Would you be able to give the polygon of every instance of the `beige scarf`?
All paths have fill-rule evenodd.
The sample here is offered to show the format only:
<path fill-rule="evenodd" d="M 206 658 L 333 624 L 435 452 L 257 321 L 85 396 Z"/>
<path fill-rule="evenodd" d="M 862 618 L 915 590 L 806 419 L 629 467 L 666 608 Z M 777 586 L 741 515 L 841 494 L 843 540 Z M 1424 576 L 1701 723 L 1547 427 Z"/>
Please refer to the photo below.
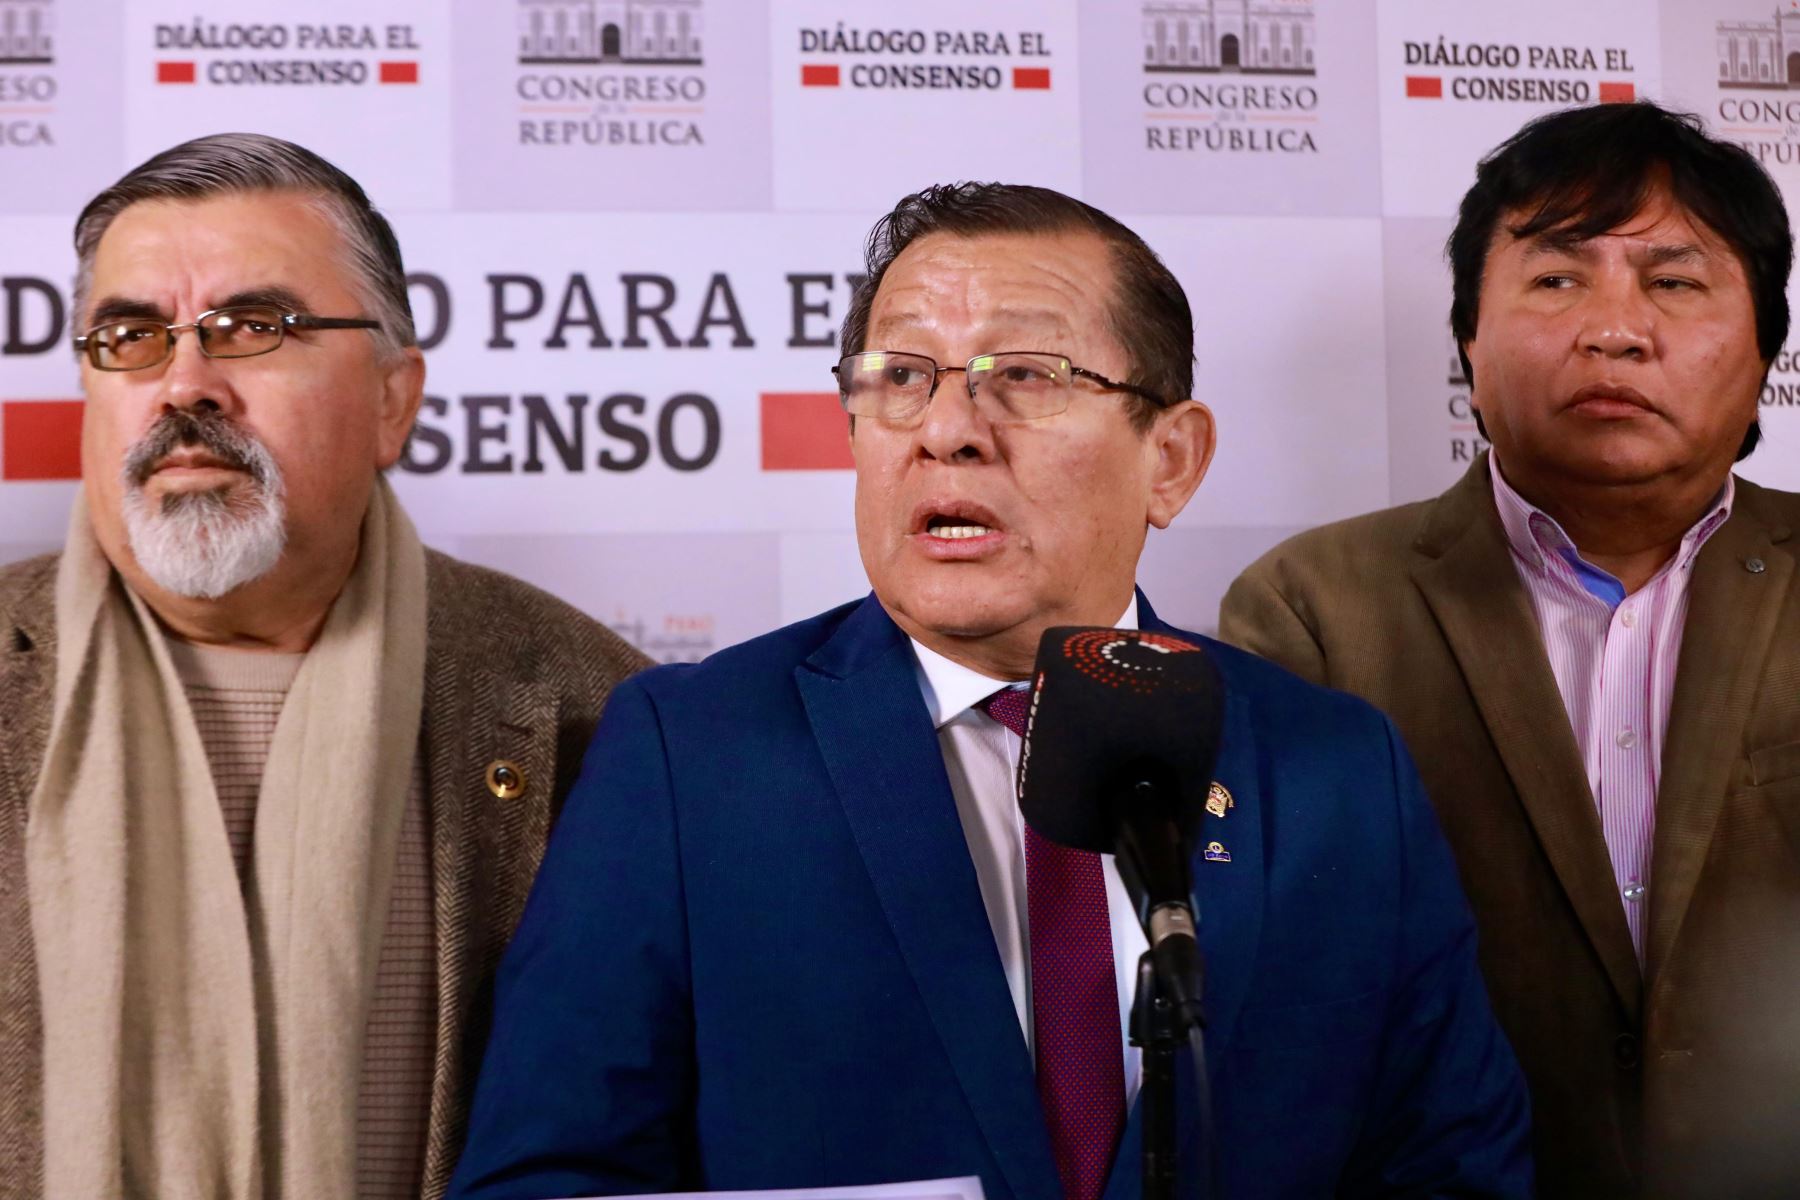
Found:
<path fill-rule="evenodd" d="M 416 532 L 383 480 L 363 521 L 360 559 L 295 680 L 273 735 L 256 814 L 253 877 L 239 886 L 204 748 L 156 622 L 110 567 L 91 532 L 84 496 L 77 499 L 56 582 L 57 656 L 52 730 L 28 817 L 27 874 L 44 1024 L 45 1194 L 57 1198 L 141 1197 L 174 1200 L 339 1200 L 354 1194 L 357 1079 L 422 706 L 426 603 L 424 554 Z"/>

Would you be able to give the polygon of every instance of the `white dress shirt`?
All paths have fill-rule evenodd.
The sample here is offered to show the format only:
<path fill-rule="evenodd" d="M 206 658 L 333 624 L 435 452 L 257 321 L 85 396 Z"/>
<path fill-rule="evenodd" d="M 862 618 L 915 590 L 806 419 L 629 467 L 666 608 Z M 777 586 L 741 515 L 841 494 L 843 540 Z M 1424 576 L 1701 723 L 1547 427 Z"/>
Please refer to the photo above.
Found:
<path fill-rule="evenodd" d="M 1022 739 L 976 707 L 980 701 L 1014 681 L 992 679 L 951 661 L 913 640 L 918 683 L 934 725 L 985 906 L 1021 1028 L 1034 1060 L 1024 822 L 1017 802 L 1016 775 Z M 1148 945 L 1112 855 L 1101 855 L 1120 1009 L 1120 1034 L 1127 1106 L 1133 1101 L 1138 1087 L 1140 1052 L 1128 1044 L 1129 1018 L 1136 987 L 1137 962 Z M 1115 627 L 1136 630 L 1138 615 L 1135 596 Z"/>

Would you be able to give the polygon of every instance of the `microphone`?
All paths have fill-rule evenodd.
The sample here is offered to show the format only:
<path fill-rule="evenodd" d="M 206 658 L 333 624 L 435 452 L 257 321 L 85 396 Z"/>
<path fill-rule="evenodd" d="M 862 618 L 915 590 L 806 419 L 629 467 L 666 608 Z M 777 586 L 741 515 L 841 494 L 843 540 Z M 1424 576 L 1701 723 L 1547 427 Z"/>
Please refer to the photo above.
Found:
<path fill-rule="evenodd" d="M 1065 846 L 1115 855 L 1170 999 L 1185 1027 L 1199 1028 L 1202 970 L 1191 903 L 1192 858 L 1223 725 L 1224 691 L 1215 667 L 1198 644 L 1169 634 L 1108 628 L 1059 627 L 1046 630 L 1040 642 L 1018 776 L 1019 801 L 1025 820 L 1045 838 Z"/>

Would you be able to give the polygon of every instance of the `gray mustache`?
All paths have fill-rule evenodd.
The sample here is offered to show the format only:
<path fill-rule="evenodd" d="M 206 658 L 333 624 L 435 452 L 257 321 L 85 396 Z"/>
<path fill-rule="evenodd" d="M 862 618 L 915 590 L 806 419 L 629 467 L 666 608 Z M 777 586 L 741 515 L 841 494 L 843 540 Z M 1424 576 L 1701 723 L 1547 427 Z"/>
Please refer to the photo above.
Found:
<path fill-rule="evenodd" d="M 140 440 L 133 445 L 126 456 L 123 473 L 131 486 L 141 486 L 154 471 L 160 461 L 180 447 L 199 446 L 232 468 L 244 471 L 265 488 L 270 486 L 273 463 L 266 450 L 252 436 L 235 426 L 229 419 L 214 411 L 173 410 L 161 417 Z"/>

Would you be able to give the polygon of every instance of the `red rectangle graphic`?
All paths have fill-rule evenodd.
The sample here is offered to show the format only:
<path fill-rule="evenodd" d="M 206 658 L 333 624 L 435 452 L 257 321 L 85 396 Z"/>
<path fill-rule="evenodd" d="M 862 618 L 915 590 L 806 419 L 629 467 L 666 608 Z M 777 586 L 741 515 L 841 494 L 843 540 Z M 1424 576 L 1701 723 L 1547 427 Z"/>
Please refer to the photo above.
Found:
<path fill-rule="evenodd" d="M 1601 81 L 1598 86 L 1598 98 L 1600 103 L 1629 103 L 1635 101 L 1635 85 L 1630 82 L 1613 82 Z"/>
<path fill-rule="evenodd" d="M 80 447 L 83 404 L 82 400 L 13 400 L 0 403 L 0 477 L 9 480 L 63 480 L 80 478 Z"/>
<path fill-rule="evenodd" d="M 196 82 L 196 64 L 192 61 L 159 61 L 156 65 L 156 79 L 159 84 L 184 83 L 189 84 Z"/>
<path fill-rule="evenodd" d="M 803 86 L 814 87 L 840 87 L 840 67 L 834 64 L 803 64 L 801 68 L 801 82 Z"/>
<path fill-rule="evenodd" d="M 1405 81 L 1407 98 L 1442 98 L 1442 78 L 1438 77 L 1407 76 Z"/>
<path fill-rule="evenodd" d="M 1013 67 L 1013 88 L 1018 89 L 1037 89 L 1048 90 L 1051 86 L 1051 68 L 1037 67 Z"/>
<path fill-rule="evenodd" d="M 384 61 L 379 64 L 379 82 L 383 84 L 417 84 L 419 75 L 419 67 L 417 61 Z"/>
<path fill-rule="evenodd" d="M 762 470 L 836 470 L 853 468 L 848 421 L 836 392 L 815 393 L 762 393 L 760 399 Z"/>

